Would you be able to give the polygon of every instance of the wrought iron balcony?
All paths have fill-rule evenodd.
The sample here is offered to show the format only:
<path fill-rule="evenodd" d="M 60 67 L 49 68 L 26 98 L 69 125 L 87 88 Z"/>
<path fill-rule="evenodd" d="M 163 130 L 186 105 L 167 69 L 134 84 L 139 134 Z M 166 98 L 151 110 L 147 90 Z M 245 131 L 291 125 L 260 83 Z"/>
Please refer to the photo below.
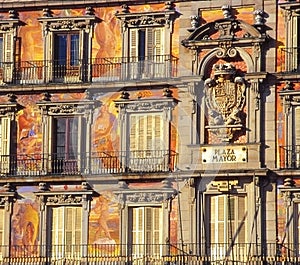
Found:
<path fill-rule="evenodd" d="M 194 264 L 228 264 L 278 264 L 299 264 L 300 260 L 299 251 L 299 246 L 291 245 L 285 245 L 273 243 L 266 243 L 262 245 L 251 243 L 197 244 L 181 244 L 176 244 L 101 244 L 79 245 L 49 245 L 45 246 L 31 245 L 5 246 L 1 246 L 0 251 L 0 264 L 33 264 L 37 265 L 48 264 L 95 264 L 118 265 L 124 264 L 140 265 L 149 264 L 153 265 Z"/>
<path fill-rule="evenodd" d="M 122 151 L 118 152 L 112 151 L 92 153 L 76 154 L 34 154 L 0 155 L 0 174 L 3 176 L 27 176 L 54 175 L 58 175 L 62 174 L 67 175 L 92 174 L 98 175 L 105 174 L 132 173 L 131 172 L 151 173 L 166 172 L 173 171 L 177 163 L 177 152 L 166 150 L 141 150 L 137 151 Z"/>
<path fill-rule="evenodd" d="M 177 76 L 177 69 L 178 59 L 170 55 L 156 55 L 158 56 L 138 57 L 128 57 L 99 58 L 93 59 L 89 62 L 80 60 L 71 62 L 63 61 L 65 62 L 55 60 L 49 61 L 42 60 L 38 61 L 22 61 L 17 63 L 5 62 L 0 63 L 0 85 L 15 84 L 28 84 L 32 85 L 52 83 L 73 83 L 96 82 L 103 82 L 139 80 L 151 80 L 171 78 Z"/>
<path fill-rule="evenodd" d="M 289 169 L 300 169 L 300 145 L 291 145 L 289 146 L 281 146 L 280 149 L 280 168 Z"/>

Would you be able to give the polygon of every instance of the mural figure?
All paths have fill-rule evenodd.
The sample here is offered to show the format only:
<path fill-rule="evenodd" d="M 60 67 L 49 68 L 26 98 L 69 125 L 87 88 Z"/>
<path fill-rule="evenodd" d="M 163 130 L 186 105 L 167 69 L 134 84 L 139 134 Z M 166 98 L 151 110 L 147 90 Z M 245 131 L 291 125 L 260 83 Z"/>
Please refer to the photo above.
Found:
<path fill-rule="evenodd" d="M 30 256 L 37 254 L 37 247 L 38 243 L 37 241 L 38 229 L 38 225 L 39 221 L 38 212 L 36 208 L 31 201 L 22 202 L 17 202 L 12 218 L 12 255 L 16 256 L 16 257 L 25 255 Z"/>
<path fill-rule="evenodd" d="M 96 231 L 96 238 L 103 237 L 103 234 L 106 238 L 111 239 L 111 237 L 107 223 L 109 215 L 109 210 L 108 201 L 102 196 L 100 196 L 96 202 L 96 204 L 94 210 L 98 215 L 98 228 Z"/>

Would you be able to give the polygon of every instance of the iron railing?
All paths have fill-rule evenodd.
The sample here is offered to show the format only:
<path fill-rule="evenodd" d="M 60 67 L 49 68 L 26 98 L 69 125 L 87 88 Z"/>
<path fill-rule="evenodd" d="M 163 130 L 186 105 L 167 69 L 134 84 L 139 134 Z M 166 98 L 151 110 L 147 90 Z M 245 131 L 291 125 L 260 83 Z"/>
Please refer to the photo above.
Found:
<path fill-rule="evenodd" d="M 170 55 L 155 55 L 157 56 L 139 57 L 126 57 L 98 58 L 92 59 L 91 62 L 80 60 L 69 62 L 64 62 L 55 60 L 23 61 L 17 63 L 7 62 L 0 63 L 0 85 L 15 84 L 33 84 L 60 83 L 104 82 L 119 81 L 142 80 L 163 79 L 177 77 L 177 69 L 178 59 Z"/>
<path fill-rule="evenodd" d="M 287 169 L 300 169 L 300 145 L 291 145 L 289 146 L 281 146 L 280 149 L 280 168 Z"/>
<path fill-rule="evenodd" d="M 0 155 L 0 174 L 3 176 L 37 176 L 50 174 L 53 175 L 62 174 L 66 175 L 87 174 L 111 174 L 137 172 L 151 173 L 166 172 L 173 171 L 177 163 L 177 153 L 169 150 L 139 150 L 137 151 L 113 151 L 88 153 L 70 154 L 59 154 L 55 153 L 51 154 L 22 154 Z"/>
<path fill-rule="evenodd" d="M 180 243 L 176 244 L 101 244 L 79 245 L 49 245 L 45 246 L 41 245 L 0 246 L 0 264 L 33 264 L 37 265 L 44 264 L 78 264 L 129 265 L 143 265 L 147 264 L 151 265 L 200 264 L 284 264 L 299 264 L 300 260 L 299 247 L 294 245 L 285 245 L 273 243 L 256 244 L 246 243 L 202 244 L 183 244 Z"/>

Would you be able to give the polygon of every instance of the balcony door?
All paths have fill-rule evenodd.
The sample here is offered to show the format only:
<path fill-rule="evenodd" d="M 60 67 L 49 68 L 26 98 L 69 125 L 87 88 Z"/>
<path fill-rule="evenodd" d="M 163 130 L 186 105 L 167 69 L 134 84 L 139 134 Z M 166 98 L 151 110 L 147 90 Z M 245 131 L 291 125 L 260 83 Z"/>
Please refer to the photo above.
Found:
<path fill-rule="evenodd" d="M 53 71 L 55 79 L 64 79 L 64 81 L 74 81 L 79 80 L 79 32 L 73 32 L 71 33 L 56 33 L 54 39 L 54 67 Z"/>
<path fill-rule="evenodd" d="M 164 65 L 165 58 L 163 58 L 164 52 L 164 28 L 163 27 L 137 28 L 130 29 L 130 41 L 129 45 L 130 53 L 130 77 L 133 79 L 142 78 L 140 79 L 149 78 L 154 78 L 163 75 L 165 70 Z"/>
<path fill-rule="evenodd" d="M 51 255 L 52 260 L 58 260 L 67 257 L 73 259 L 81 257 L 81 247 L 82 225 L 82 208 L 74 206 L 60 206 L 58 207 L 52 207 L 49 209 L 50 213 L 51 226 L 49 238 L 50 238 L 49 246 L 52 246 Z"/>
<path fill-rule="evenodd" d="M 79 126 L 79 121 L 78 117 L 54 117 L 53 122 L 53 138 L 53 142 L 52 163 L 53 163 L 52 167 L 53 173 L 74 173 L 78 172 L 79 168 L 80 151 Z"/>
<path fill-rule="evenodd" d="M 133 263 L 134 265 L 155 264 L 154 260 L 159 258 L 161 254 L 162 246 L 161 247 L 162 239 L 162 207 L 154 207 L 148 206 L 144 207 L 129 207 L 129 237 L 130 247 L 128 248 L 129 254 L 132 258 Z M 147 260 L 148 256 L 151 259 Z"/>
<path fill-rule="evenodd" d="M 169 153 L 169 146 L 166 146 L 168 134 L 166 131 L 163 118 L 162 113 L 146 113 L 141 114 L 131 114 L 130 117 L 129 148 L 129 169 L 132 171 L 161 171 L 165 170 L 168 165 Z"/>
<path fill-rule="evenodd" d="M 210 241 L 210 255 L 215 260 L 222 260 L 226 258 L 233 260 L 240 256 L 247 256 L 247 251 L 245 247 L 246 237 L 246 228 L 245 224 L 246 216 L 246 200 L 244 196 L 231 195 L 227 194 L 225 195 L 210 196 L 209 201 L 209 213 L 210 217 L 209 221 Z"/>

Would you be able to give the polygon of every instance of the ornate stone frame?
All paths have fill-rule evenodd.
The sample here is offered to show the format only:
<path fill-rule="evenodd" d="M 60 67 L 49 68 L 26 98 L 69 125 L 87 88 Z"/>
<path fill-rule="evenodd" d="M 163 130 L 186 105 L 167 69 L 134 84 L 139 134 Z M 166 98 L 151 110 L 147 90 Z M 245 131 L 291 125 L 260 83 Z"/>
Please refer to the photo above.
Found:
<path fill-rule="evenodd" d="M 299 224 L 297 220 L 298 220 L 298 206 L 300 203 L 300 189 L 299 187 L 295 187 L 292 185 L 290 186 L 287 181 L 283 186 L 279 187 L 279 189 L 284 201 L 284 205 L 286 208 L 286 225 L 285 229 L 286 233 L 285 237 L 284 242 L 278 242 L 281 243 L 286 243 L 293 246 L 297 243 L 297 246 L 299 246 L 299 231 L 297 231 L 297 227 Z"/>
<path fill-rule="evenodd" d="M 120 189 L 114 192 L 116 195 L 119 202 L 120 216 L 120 229 L 121 233 L 120 238 L 120 242 L 123 246 L 122 249 L 122 253 L 127 254 L 128 235 L 129 223 L 128 225 L 129 207 L 146 206 L 158 206 L 162 207 L 162 219 L 163 217 L 162 236 L 164 241 L 163 244 L 169 244 L 169 239 L 170 221 L 171 202 L 176 196 L 176 192 L 170 185 L 169 181 L 163 182 L 163 187 L 160 189 L 129 189 L 126 183 L 121 181 L 119 184 Z M 167 248 L 163 250 L 167 255 Z"/>
<path fill-rule="evenodd" d="M 0 208 L 4 208 L 5 210 L 4 223 L 4 233 L 3 237 L 5 246 L 9 246 L 10 245 L 11 227 L 11 218 L 13 209 L 13 205 L 14 203 L 17 199 L 18 195 L 13 187 L 8 183 L 2 187 L 4 188 L 2 192 L 0 192 Z M 2 253 L 3 257 L 8 257 L 10 253 L 10 249 L 8 247 L 4 247 Z"/>
<path fill-rule="evenodd" d="M 299 107 L 300 105 L 300 92 L 299 90 L 295 90 L 293 89 L 293 85 L 291 82 L 287 82 L 285 86 L 279 93 L 280 96 L 282 101 L 283 107 L 283 118 L 286 125 L 284 128 L 284 133 L 285 137 L 284 141 L 286 146 L 290 146 L 294 145 L 294 141 L 295 133 L 293 129 L 293 124 L 295 124 L 294 111 L 295 107 Z"/>
<path fill-rule="evenodd" d="M 246 135 L 248 142 L 256 143 L 260 143 L 261 134 L 260 127 L 261 122 L 260 118 L 261 102 L 262 84 L 266 77 L 266 73 L 262 72 L 263 66 L 261 65 L 263 54 L 263 45 L 267 39 L 266 28 L 264 24 L 264 12 L 261 10 L 254 11 L 256 23 L 251 25 L 241 20 L 236 19 L 231 12 L 231 6 L 222 6 L 224 18 L 195 27 L 187 38 L 182 41 L 183 46 L 191 50 L 193 61 L 197 65 L 192 65 L 192 69 L 196 69 L 197 73 L 203 81 L 208 78 L 211 71 L 214 60 L 219 59 L 228 59 L 232 60 L 238 56 L 247 64 L 247 71 L 245 78 L 250 85 L 250 89 L 246 92 L 246 105 L 248 110 L 246 122 L 246 128 L 257 128 L 257 130 L 246 130 Z M 206 144 L 205 131 L 204 127 L 205 121 L 204 113 L 202 110 L 199 114 L 200 123 L 199 133 L 200 137 L 199 144 Z M 204 87 L 204 83 L 200 82 L 198 88 L 201 91 L 192 91 L 198 97 L 198 101 L 204 104 L 204 98 L 201 98 Z M 236 33 L 240 31 L 244 31 L 243 37 Z"/>
<path fill-rule="evenodd" d="M 129 57 L 129 32 L 131 28 L 159 27 L 164 27 L 165 31 L 165 39 L 164 37 L 165 43 L 165 54 L 167 55 L 171 54 L 171 35 L 173 31 L 173 27 L 175 19 L 179 17 L 180 15 L 173 7 L 171 4 L 169 6 L 166 2 L 166 7 L 164 11 L 143 12 L 135 13 L 130 13 L 130 8 L 126 4 L 122 6 L 122 12 L 117 12 L 116 17 L 121 20 L 121 24 L 123 37 L 123 41 L 122 45 L 123 49 L 122 51 L 123 57 Z"/>
<path fill-rule="evenodd" d="M 141 112 L 146 115 L 155 112 L 163 112 L 165 123 L 164 127 L 166 133 L 170 133 L 170 123 L 172 119 L 172 111 L 178 102 L 175 99 L 170 97 L 171 98 L 153 99 L 143 99 L 131 100 L 127 99 L 115 100 L 115 104 L 118 109 L 119 114 L 118 118 L 120 122 L 120 130 L 121 134 L 120 139 L 121 140 L 120 147 L 122 151 L 128 151 L 128 129 L 130 125 L 129 120 L 130 115 L 136 113 Z M 165 146 L 169 146 L 170 137 L 167 136 L 165 140 L 166 140 Z"/>
<path fill-rule="evenodd" d="M 17 112 L 23 108 L 23 106 L 22 106 L 16 102 L 16 96 L 13 94 L 7 94 L 9 102 L 5 103 L 0 103 L 0 119 L 5 119 L 7 123 L 7 140 L 9 144 L 7 152 L 9 152 L 8 153 L 4 155 L 8 155 L 15 154 L 16 150 L 17 136 L 17 124 L 15 120 L 16 118 Z M 3 170 L 0 174 L 6 175 L 4 174 L 9 173 L 10 173 L 10 156 L 8 156 L 5 161 L 5 165 L 2 165 L 1 169 Z"/>
<path fill-rule="evenodd" d="M 93 118 L 94 109 L 100 106 L 100 102 L 95 100 L 83 99 L 80 101 L 69 101 L 51 102 L 49 98 L 45 98 L 45 99 L 37 103 L 40 108 L 42 116 L 42 129 L 43 139 L 42 154 L 52 154 L 51 143 L 51 129 L 53 117 L 58 116 L 76 116 L 80 118 L 85 118 L 86 122 L 86 128 L 85 139 L 81 140 L 85 142 L 85 150 L 79 153 L 83 153 L 87 154 L 86 161 L 86 166 L 85 171 L 80 173 L 89 173 L 89 160 L 91 149 L 91 129 Z"/>
<path fill-rule="evenodd" d="M 282 47 L 281 51 L 285 54 L 281 55 L 285 57 L 285 67 L 284 71 L 293 72 L 298 72 L 300 68 L 299 67 L 300 63 L 299 59 L 299 50 L 300 38 L 297 33 L 300 26 L 300 6 L 299 2 L 287 1 L 278 5 L 284 10 L 283 12 L 285 19 L 285 32 L 286 42 L 285 47 Z M 298 38 L 295 40 L 295 36 Z M 287 51 L 283 50 L 287 48 Z"/>
<path fill-rule="evenodd" d="M 47 225 L 50 221 L 48 215 L 48 208 L 58 206 L 77 206 L 82 208 L 82 236 L 81 240 L 82 248 L 82 256 L 85 257 L 87 253 L 88 237 L 88 232 L 89 214 L 91 207 L 91 202 L 94 197 L 99 195 L 95 191 L 91 190 L 87 184 L 88 183 L 82 182 L 82 190 L 70 191 L 50 191 L 46 183 L 40 183 L 39 185 L 40 191 L 34 193 L 39 203 L 40 207 L 40 219 L 39 230 L 41 251 L 41 255 L 46 255 L 49 232 L 47 228 L 49 226 Z"/>
<path fill-rule="evenodd" d="M 43 30 L 44 44 L 44 59 L 48 66 L 48 70 L 46 74 L 46 81 L 50 83 L 53 79 L 52 69 L 53 57 L 53 51 L 54 37 L 56 33 L 62 32 L 66 32 L 75 31 L 79 32 L 79 59 L 80 69 L 84 68 L 84 72 L 82 69 L 77 79 L 71 79 L 66 81 L 70 82 L 87 81 L 91 81 L 91 71 L 92 39 L 94 35 L 94 28 L 95 24 L 100 22 L 101 20 L 94 15 L 94 11 L 90 8 L 86 8 L 85 16 L 63 17 L 52 17 L 52 12 L 48 9 L 43 9 L 43 16 L 37 20 L 42 23 Z"/>
<path fill-rule="evenodd" d="M 3 68 L 3 79 L 0 79 L 0 84 L 13 82 L 12 81 L 13 77 L 13 69 L 15 61 L 15 57 L 16 43 L 18 30 L 19 26 L 23 25 L 23 23 L 19 20 L 18 15 L 18 13 L 13 10 L 9 11 L 9 19 L 6 19 L 0 20 L 0 34 L 2 34 L 4 38 L 4 48 L 5 58 L 3 58 L 3 62 L 1 67 Z M 11 45 L 10 50 L 5 50 L 5 47 L 8 48 L 6 44 L 8 43 L 12 44 Z"/>

